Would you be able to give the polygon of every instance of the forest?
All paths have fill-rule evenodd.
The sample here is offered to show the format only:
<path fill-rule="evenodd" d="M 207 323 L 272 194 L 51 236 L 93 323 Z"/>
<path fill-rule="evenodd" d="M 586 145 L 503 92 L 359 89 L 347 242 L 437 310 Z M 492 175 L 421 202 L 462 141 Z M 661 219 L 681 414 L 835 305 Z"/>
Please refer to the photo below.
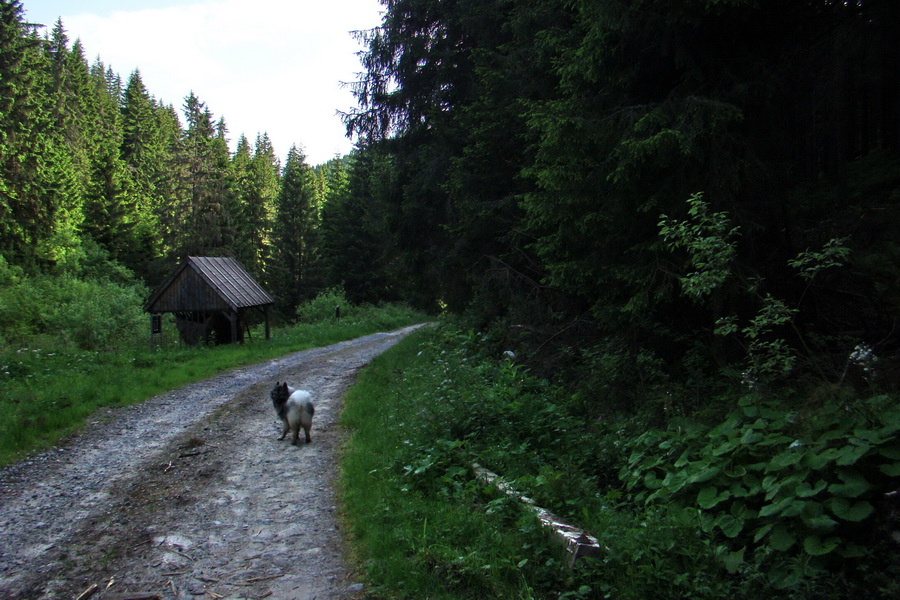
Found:
<path fill-rule="evenodd" d="M 588 580 L 591 597 L 755 597 L 760 593 L 788 597 L 890 597 L 897 593 L 898 381 L 900 294 L 900 84 L 895 75 L 900 64 L 900 3 L 883 0 L 691 0 L 677 3 L 654 0 L 388 0 L 382 26 L 360 35 L 367 45 L 354 108 L 344 122 L 361 143 L 347 201 L 381 233 L 369 236 L 368 294 L 390 285 L 407 299 L 458 314 L 484 354 L 497 356 L 510 347 L 530 376 L 552 381 L 563 391 L 554 404 L 557 433 L 539 442 L 546 425 L 524 411 L 551 411 L 510 381 L 487 393 L 497 412 L 461 400 L 473 432 L 450 434 L 450 443 L 475 448 L 517 417 L 534 429 L 504 442 L 524 454 L 542 456 L 519 474 L 570 516 L 616 530 L 590 511 L 617 504 L 640 522 L 608 537 L 610 555 Z M 684 527 L 711 546 L 684 562 L 668 535 Z M 710 588 L 698 555 L 715 556 L 726 576 L 737 587 Z M 563 447 L 570 417 L 582 425 L 578 443 Z M 469 452 L 493 454 L 500 441 Z"/>
<path fill-rule="evenodd" d="M 79 277 L 123 277 L 131 283 L 155 286 L 184 258 L 191 255 L 232 256 L 265 285 L 283 291 L 278 300 L 286 312 L 322 287 L 325 267 L 318 258 L 323 209 L 328 199 L 345 193 L 347 173 L 340 157 L 314 168 L 308 164 L 299 146 L 294 146 L 282 164 L 265 132 L 252 141 L 240 134 L 234 152 L 229 151 L 229 133 L 224 117 L 219 118 L 191 91 L 180 108 L 160 103 L 146 88 L 137 69 L 124 80 L 98 58 L 89 65 L 79 39 L 71 42 L 61 20 L 50 26 L 26 23 L 21 2 L 2 2 L 2 28 L 0 68 L 0 191 L 0 272 L 7 278 L 69 274 Z"/>
<path fill-rule="evenodd" d="M 51 280 L 152 287 L 187 255 L 233 255 L 276 296 L 283 319 L 324 288 L 339 287 L 353 303 L 403 302 L 453 320 L 485 357 L 512 350 L 519 368 L 561 390 L 558 419 L 592 439 L 626 436 L 597 448 L 603 459 L 578 458 L 580 478 L 610 488 L 636 512 L 672 503 L 694 507 L 704 536 L 725 541 L 721 564 L 747 597 L 777 589 L 786 597 L 896 597 L 898 578 L 900 300 L 900 4 L 891 0 L 439 0 L 385 0 L 382 26 L 356 34 L 365 46 L 354 92 L 358 106 L 342 116 L 357 149 L 350 155 L 313 168 L 296 147 L 281 165 L 264 133 L 229 152 L 227 124 L 191 93 L 179 112 L 156 101 L 135 70 L 125 82 L 98 61 L 90 65 L 59 23 L 45 31 L 23 21 L 20 2 L 0 0 L 0 343 L 18 344 L 28 331 L 47 327 L 12 309 L 13 290 Z M 695 588 L 672 597 L 707 597 Z"/>

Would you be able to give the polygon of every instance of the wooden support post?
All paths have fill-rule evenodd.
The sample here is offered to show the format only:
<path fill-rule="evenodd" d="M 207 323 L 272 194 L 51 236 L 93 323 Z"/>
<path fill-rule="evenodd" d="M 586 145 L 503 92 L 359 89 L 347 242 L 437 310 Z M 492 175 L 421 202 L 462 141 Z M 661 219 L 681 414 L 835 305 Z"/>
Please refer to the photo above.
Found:
<path fill-rule="evenodd" d="M 239 334 L 238 323 L 238 312 L 229 313 L 229 317 L 231 334 L 231 343 L 244 342 Z"/>

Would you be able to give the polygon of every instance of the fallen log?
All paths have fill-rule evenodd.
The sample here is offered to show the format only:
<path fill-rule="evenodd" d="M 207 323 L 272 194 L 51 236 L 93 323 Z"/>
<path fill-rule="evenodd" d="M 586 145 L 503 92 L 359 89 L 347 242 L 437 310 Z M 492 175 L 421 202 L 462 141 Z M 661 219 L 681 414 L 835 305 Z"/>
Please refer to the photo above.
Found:
<path fill-rule="evenodd" d="M 472 470 L 476 478 L 484 484 L 495 487 L 507 495 L 517 499 L 526 505 L 557 542 L 561 543 L 570 556 L 568 565 L 573 568 L 578 558 L 598 556 L 602 553 L 602 548 L 598 540 L 583 530 L 569 523 L 547 510 L 536 505 L 534 500 L 517 492 L 505 481 L 501 477 L 476 463 L 472 463 Z"/>

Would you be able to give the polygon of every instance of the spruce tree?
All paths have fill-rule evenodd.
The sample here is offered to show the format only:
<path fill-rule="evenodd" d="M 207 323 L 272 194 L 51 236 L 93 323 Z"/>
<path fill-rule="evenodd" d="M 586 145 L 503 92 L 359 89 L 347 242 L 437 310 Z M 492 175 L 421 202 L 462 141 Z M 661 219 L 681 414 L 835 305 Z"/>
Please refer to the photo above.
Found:
<path fill-rule="evenodd" d="M 176 160 L 178 170 L 179 200 L 184 204 L 172 206 L 177 220 L 183 223 L 176 247 L 177 258 L 193 255 L 219 255 L 227 253 L 224 236 L 227 226 L 224 191 L 227 187 L 227 177 L 220 169 L 220 145 L 217 140 L 217 134 L 211 111 L 192 91 L 185 100 L 184 111 L 187 126 L 183 134 Z"/>
<path fill-rule="evenodd" d="M 54 139 L 51 116 L 48 105 L 46 84 L 48 71 L 40 40 L 33 28 L 23 22 L 21 5 L 18 1 L 0 0 L 0 251 L 11 263 L 33 268 L 52 265 L 72 250 L 76 242 L 73 236 L 80 221 L 80 206 L 68 203 L 78 195 L 71 177 L 70 157 L 58 138 Z"/>
<path fill-rule="evenodd" d="M 292 146 L 286 161 L 276 202 L 276 209 L 273 230 L 273 250 L 271 274 L 272 288 L 276 293 L 281 309 L 290 316 L 299 303 L 314 296 L 320 284 L 318 269 L 319 231 L 319 212 L 317 200 L 317 175 L 306 162 L 305 156 L 296 146 Z"/>
<path fill-rule="evenodd" d="M 257 136 L 247 175 L 247 184 L 241 195 L 240 212 L 236 220 L 239 225 L 243 264 L 248 271 L 261 282 L 267 282 L 266 266 L 271 255 L 271 235 L 275 210 L 275 200 L 279 192 L 280 166 L 267 133 L 262 133 Z"/>

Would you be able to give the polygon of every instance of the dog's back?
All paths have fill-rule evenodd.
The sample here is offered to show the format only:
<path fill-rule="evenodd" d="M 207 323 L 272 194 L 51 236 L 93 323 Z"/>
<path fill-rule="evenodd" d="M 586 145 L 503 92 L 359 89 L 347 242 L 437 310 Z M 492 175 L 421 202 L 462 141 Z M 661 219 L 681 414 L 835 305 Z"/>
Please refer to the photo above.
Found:
<path fill-rule="evenodd" d="M 311 393 L 304 390 L 298 390 L 291 387 L 286 383 L 277 383 L 271 394 L 273 405 L 284 426 L 282 436 L 278 439 L 284 439 L 288 431 L 293 431 L 292 444 L 297 445 L 300 427 L 304 429 L 306 444 L 311 442 L 310 432 L 315 408 Z"/>

